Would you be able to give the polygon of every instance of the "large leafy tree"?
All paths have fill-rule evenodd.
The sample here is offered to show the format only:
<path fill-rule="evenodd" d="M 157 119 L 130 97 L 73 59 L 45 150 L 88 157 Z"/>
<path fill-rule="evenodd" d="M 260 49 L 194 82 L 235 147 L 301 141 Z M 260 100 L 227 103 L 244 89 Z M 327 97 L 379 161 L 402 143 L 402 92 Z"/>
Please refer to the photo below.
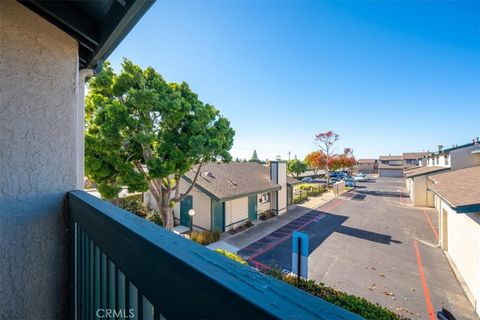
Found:
<path fill-rule="evenodd" d="M 327 165 L 327 157 L 323 151 L 314 151 L 310 153 L 305 157 L 305 162 L 309 168 L 313 171 L 316 176 L 318 172 L 320 170 L 321 170 L 325 169 Z"/>
<path fill-rule="evenodd" d="M 289 160 L 287 163 L 287 171 L 295 177 L 297 178 L 303 173 L 307 170 L 307 165 L 303 162 L 297 159 L 293 159 L 295 160 Z"/>
<path fill-rule="evenodd" d="M 87 176 L 97 183 L 98 189 L 104 198 L 115 199 L 122 187 L 127 186 L 130 191 L 150 191 L 156 201 L 166 228 L 173 229 L 173 206 L 188 194 L 197 180 L 202 164 L 215 160 L 231 161 L 229 151 L 233 144 L 234 131 L 225 117 L 221 116 L 218 110 L 211 105 L 201 102 L 187 84 L 168 83 L 151 67 L 144 69 L 125 59 L 120 73 L 116 74 L 108 63 L 105 63 L 103 72 L 89 82 L 89 93 L 86 99 L 86 133 L 85 162 Z M 182 176 L 189 170 L 194 170 L 195 174 L 185 193 L 181 194 L 179 185 Z"/>

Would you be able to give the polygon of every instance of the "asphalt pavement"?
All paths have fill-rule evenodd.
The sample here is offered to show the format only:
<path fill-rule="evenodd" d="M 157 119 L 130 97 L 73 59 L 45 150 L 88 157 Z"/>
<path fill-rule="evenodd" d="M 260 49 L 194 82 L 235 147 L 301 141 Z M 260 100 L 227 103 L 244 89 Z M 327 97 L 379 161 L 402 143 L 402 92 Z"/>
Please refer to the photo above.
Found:
<path fill-rule="evenodd" d="M 404 178 L 380 178 L 367 183 L 362 183 L 355 189 L 303 215 L 237 252 L 252 265 L 257 267 L 276 268 L 287 271 L 291 270 L 291 233 L 295 230 L 306 232 L 309 236 L 309 278 L 351 294 L 361 296 L 372 302 L 381 304 L 399 314 L 414 319 L 436 319 L 435 313 L 445 307 L 455 315 L 457 319 L 478 319 L 459 282 L 455 276 L 444 254 L 438 246 L 438 220 L 434 209 L 413 207 L 406 193 Z"/>

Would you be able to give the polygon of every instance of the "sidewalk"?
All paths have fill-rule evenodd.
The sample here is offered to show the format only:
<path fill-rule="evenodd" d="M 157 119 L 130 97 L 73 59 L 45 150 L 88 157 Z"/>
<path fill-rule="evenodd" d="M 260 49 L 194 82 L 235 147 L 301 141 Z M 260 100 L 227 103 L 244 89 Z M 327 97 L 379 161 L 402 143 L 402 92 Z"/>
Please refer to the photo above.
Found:
<path fill-rule="evenodd" d="M 261 221 L 256 225 L 236 235 L 229 235 L 228 233 L 222 234 L 221 240 L 210 245 L 207 247 L 218 248 L 222 248 L 230 251 L 235 250 L 234 252 L 238 251 L 257 241 L 294 220 L 304 215 L 313 209 L 335 198 L 335 196 L 332 191 L 328 191 L 317 197 L 312 197 L 306 202 L 296 205 L 293 209 L 289 210 L 283 215 L 274 217 L 266 221 Z"/>

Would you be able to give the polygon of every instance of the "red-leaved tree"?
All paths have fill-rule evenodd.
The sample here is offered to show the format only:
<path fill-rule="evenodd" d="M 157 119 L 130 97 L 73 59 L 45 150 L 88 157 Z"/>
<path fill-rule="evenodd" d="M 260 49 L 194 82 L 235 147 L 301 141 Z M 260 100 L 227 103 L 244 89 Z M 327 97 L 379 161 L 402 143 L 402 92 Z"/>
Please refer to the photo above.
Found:
<path fill-rule="evenodd" d="M 305 157 L 305 162 L 308 166 L 314 173 L 316 176 L 318 171 L 326 168 L 327 164 L 327 158 L 326 154 L 322 151 L 314 151 L 310 153 Z"/>
<path fill-rule="evenodd" d="M 334 155 L 335 147 L 335 143 L 339 140 L 339 135 L 330 130 L 323 133 L 319 133 L 315 136 L 315 140 L 320 149 L 326 154 L 327 164 L 325 168 L 327 181 L 327 186 L 330 180 L 329 173 L 331 171 L 334 164 L 332 157 Z"/>

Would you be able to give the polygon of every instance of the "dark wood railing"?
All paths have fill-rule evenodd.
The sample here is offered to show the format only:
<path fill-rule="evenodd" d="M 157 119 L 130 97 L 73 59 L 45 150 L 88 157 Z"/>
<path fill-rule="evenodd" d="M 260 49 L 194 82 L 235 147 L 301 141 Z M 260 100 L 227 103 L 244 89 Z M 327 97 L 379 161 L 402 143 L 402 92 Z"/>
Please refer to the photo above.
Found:
<path fill-rule="evenodd" d="M 270 318 L 295 319 L 360 319 L 351 313 L 280 281 L 264 275 L 252 268 L 238 263 L 110 204 L 81 191 L 75 191 L 68 194 L 68 205 L 70 269 L 70 318 L 75 319 L 107 319 L 116 316 L 120 318 L 139 319 L 188 318 L 217 319 L 240 318 L 247 319 Z"/>

